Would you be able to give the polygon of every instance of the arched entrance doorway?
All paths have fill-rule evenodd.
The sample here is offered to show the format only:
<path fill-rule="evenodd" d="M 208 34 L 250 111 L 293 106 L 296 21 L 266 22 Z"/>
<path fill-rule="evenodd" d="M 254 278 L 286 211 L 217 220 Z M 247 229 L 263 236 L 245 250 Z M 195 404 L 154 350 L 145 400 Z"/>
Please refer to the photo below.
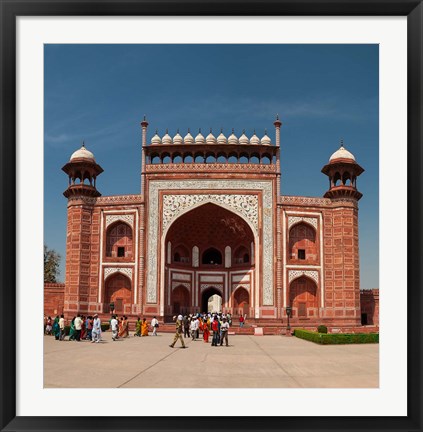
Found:
<path fill-rule="evenodd" d="M 163 239 L 162 260 L 163 265 L 162 272 L 163 290 L 161 296 L 164 303 L 163 308 L 165 315 L 171 316 L 173 309 L 172 291 L 175 286 L 182 284 L 187 287 L 190 294 L 190 313 L 209 311 L 209 298 L 213 295 L 218 295 L 212 299 L 210 307 L 217 311 L 232 311 L 232 304 L 229 308 L 229 299 L 224 296 L 231 291 L 233 271 L 244 275 L 246 280 L 254 281 L 256 277 L 256 260 L 254 256 L 255 246 L 255 236 L 248 222 L 237 214 L 223 207 L 213 203 L 205 203 L 182 214 L 170 225 Z M 213 286 L 217 291 L 212 293 L 204 291 Z M 248 302 L 250 307 L 254 295 L 252 292 Z M 183 254 L 188 259 L 182 259 Z M 184 254 L 179 251 L 185 250 Z"/>
<path fill-rule="evenodd" d="M 291 283 L 290 288 L 290 304 L 293 308 L 294 316 L 301 318 L 306 318 L 312 316 L 317 316 L 318 306 L 317 287 L 314 281 L 306 277 L 302 276 Z"/>
<path fill-rule="evenodd" d="M 174 289 L 172 293 L 172 308 L 174 314 L 184 314 L 189 312 L 190 304 L 190 297 L 188 289 L 184 285 L 180 285 Z"/>
<path fill-rule="evenodd" d="M 238 315 L 245 315 L 249 316 L 249 294 L 245 288 L 241 287 L 237 288 L 234 294 L 233 302 L 234 306 L 234 313 Z"/>
<path fill-rule="evenodd" d="M 202 294 L 201 299 L 201 312 L 222 312 L 222 293 L 218 289 L 214 287 L 210 287 L 205 290 Z"/>
<path fill-rule="evenodd" d="M 125 313 L 125 305 L 129 305 L 132 303 L 131 296 L 132 291 L 131 288 L 131 283 L 130 279 L 126 276 L 120 273 L 115 273 L 106 279 L 105 286 L 105 302 L 108 308 L 111 303 L 115 304 L 114 305 L 114 309 L 116 313 Z"/>

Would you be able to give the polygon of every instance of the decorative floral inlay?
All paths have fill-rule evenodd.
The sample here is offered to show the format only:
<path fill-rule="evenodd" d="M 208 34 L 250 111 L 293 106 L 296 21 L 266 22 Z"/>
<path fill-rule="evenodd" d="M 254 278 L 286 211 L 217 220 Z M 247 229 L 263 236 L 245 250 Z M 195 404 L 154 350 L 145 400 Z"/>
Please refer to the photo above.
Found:
<path fill-rule="evenodd" d="M 220 289 L 223 294 L 223 284 L 215 284 L 207 283 L 205 284 L 201 284 L 200 288 L 201 292 L 209 288 L 213 288 Z"/>
<path fill-rule="evenodd" d="M 193 195 L 163 195 L 163 230 L 182 212 L 187 209 L 195 206 L 203 202 L 213 202 L 234 208 L 244 215 L 253 225 L 257 233 L 258 227 L 258 199 L 257 195 L 242 195 L 238 194 L 234 195 L 224 194 L 197 194 Z"/>
<path fill-rule="evenodd" d="M 308 223 L 311 224 L 317 231 L 317 218 L 313 217 L 305 217 L 289 216 L 288 219 L 288 229 L 290 229 L 295 224 L 303 221 Z"/>
<path fill-rule="evenodd" d="M 122 268 L 116 267 L 109 267 L 104 269 L 104 277 L 105 279 L 110 275 L 114 273 L 119 272 L 126 275 L 131 279 L 132 279 L 132 275 L 133 271 L 132 268 L 128 268 L 126 267 Z"/>
<path fill-rule="evenodd" d="M 132 229 L 133 228 L 134 220 L 134 214 L 122 214 L 118 215 L 106 215 L 106 228 L 111 224 L 117 221 L 121 221 L 126 223 L 130 225 Z"/>
<path fill-rule="evenodd" d="M 281 196 L 278 201 L 284 204 L 293 204 L 312 205 L 310 206 L 319 205 L 330 205 L 332 201 L 332 200 L 327 198 L 309 197 L 287 196 Z"/>
<path fill-rule="evenodd" d="M 316 283 L 317 285 L 318 281 L 318 273 L 317 271 L 307 270 L 289 270 L 288 275 L 289 273 L 289 282 L 290 284 L 293 280 L 302 276 L 307 276 L 313 279 Z"/>
<path fill-rule="evenodd" d="M 189 290 L 190 290 L 191 286 L 190 283 L 182 282 L 178 281 L 174 281 L 173 283 L 172 281 L 172 292 L 176 287 L 183 286 Z"/>

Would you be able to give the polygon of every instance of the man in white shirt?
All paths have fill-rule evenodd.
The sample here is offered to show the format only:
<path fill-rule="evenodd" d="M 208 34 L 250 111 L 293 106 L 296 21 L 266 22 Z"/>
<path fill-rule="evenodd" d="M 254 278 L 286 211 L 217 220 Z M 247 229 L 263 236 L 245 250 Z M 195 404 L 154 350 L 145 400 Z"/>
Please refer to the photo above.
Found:
<path fill-rule="evenodd" d="M 226 346 L 228 346 L 228 339 L 229 323 L 228 323 L 226 318 L 222 318 L 222 321 L 220 329 L 221 331 L 221 337 L 220 346 L 224 345 L 223 344 L 223 341 L 226 340 Z"/>
<path fill-rule="evenodd" d="M 115 315 L 113 315 L 111 320 L 110 323 L 112 334 L 112 340 L 114 341 L 117 339 L 118 335 L 118 320 L 117 320 Z"/>
<path fill-rule="evenodd" d="M 75 337 L 76 341 L 80 341 L 81 332 L 82 328 L 82 324 L 83 322 L 80 316 L 80 314 L 78 314 L 74 321 L 75 333 Z"/>
<path fill-rule="evenodd" d="M 65 324 L 64 315 L 61 315 L 60 319 L 59 320 L 59 340 L 64 340 L 65 334 Z"/>
<path fill-rule="evenodd" d="M 97 344 L 101 339 L 101 321 L 97 313 L 96 315 L 95 313 L 94 318 L 92 333 L 92 343 L 96 342 Z"/>
<path fill-rule="evenodd" d="M 151 326 L 153 329 L 153 336 L 157 336 L 157 329 L 159 325 L 159 323 L 156 317 L 154 316 L 151 322 Z"/>
<path fill-rule="evenodd" d="M 193 342 L 196 338 L 197 332 L 197 330 L 199 326 L 198 318 L 196 317 L 194 317 L 191 322 L 190 326 L 191 336 L 192 334 L 192 338 Z"/>

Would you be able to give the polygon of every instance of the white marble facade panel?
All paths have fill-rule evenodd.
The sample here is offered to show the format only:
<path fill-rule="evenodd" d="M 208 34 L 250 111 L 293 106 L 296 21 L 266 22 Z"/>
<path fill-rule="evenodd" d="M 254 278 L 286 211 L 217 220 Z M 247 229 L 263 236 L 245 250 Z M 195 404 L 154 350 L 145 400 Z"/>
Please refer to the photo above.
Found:
<path fill-rule="evenodd" d="M 182 180 L 178 181 L 154 180 L 149 181 L 149 213 L 147 231 L 148 235 L 147 268 L 147 303 L 157 303 L 158 290 L 157 289 L 159 276 L 157 272 L 157 250 L 160 228 L 158 221 L 162 220 L 164 234 L 171 223 L 177 217 L 197 206 L 209 203 L 217 204 L 237 214 L 247 222 L 254 232 L 257 240 L 259 207 L 258 196 L 250 194 L 231 194 L 231 190 L 261 191 L 263 196 L 262 227 L 263 261 L 262 278 L 263 295 L 262 300 L 263 305 L 273 305 L 274 300 L 273 285 L 273 257 L 274 253 L 273 204 L 273 181 L 234 180 L 221 179 L 217 180 Z M 159 214 L 160 203 L 158 194 L 162 190 L 186 190 L 187 194 L 164 195 L 169 197 L 163 207 L 163 213 Z M 218 194 L 200 193 L 201 190 L 209 190 L 228 191 L 224 194 Z M 174 200 L 174 196 L 187 198 Z M 190 191 L 196 191 L 192 195 Z"/>

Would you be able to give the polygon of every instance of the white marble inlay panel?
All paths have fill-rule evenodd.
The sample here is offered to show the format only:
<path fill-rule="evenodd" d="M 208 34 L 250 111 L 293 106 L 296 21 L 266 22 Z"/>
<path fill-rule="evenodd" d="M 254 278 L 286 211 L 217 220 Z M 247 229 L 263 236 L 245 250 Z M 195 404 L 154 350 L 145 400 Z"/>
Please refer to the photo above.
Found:
<path fill-rule="evenodd" d="M 234 275 L 232 278 L 233 282 L 249 282 L 250 280 L 250 275 L 248 274 L 246 275 Z"/>
<path fill-rule="evenodd" d="M 186 281 L 190 281 L 190 274 L 178 273 L 172 273 L 172 279 L 177 280 Z"/>
<path fill-rule="evenodd" d="M 250 292 L 250 284 L 248 283 L 240 285 L 238 284 L 233 284 L 232 286 L 232 290 L 233 294 L 235 292 L 237 288 L 241 288 L 241 287 L 245 289 L 246 289 L 247 292 Z"/>
<path fill-rule="evenodd" d="M 273 256 L 274 250 L 273 243 L 274 239 L 273 224 L 273 199 L 272 194 L 273 190 L 272 181 L 224 180 L 186 180 L 176 181 L 158 180 L 149 182 L 149 214 L 147 230 L 148 234 L 147 271 L 147 303 L 157 303 L 158 290 L 157 257 L 159 237 L 159 190 L 191 190 L 197 192 L 203 190 L 245 190 L 262 191 L 263 201 L 262 226 L 263 264 L 263 305 L 273 305 L 274 298 L 273 287 Z M 208 194 L 203 194 L 208 198 L 200 203 L 212 202 L 233 211 L 247 221 L 254 231 L 256 231 L 251 218 L 246 216 L 241 209 L 242 205 L 231 207 L 225 203 L 218 203 Z"/>
<path fill-rule="evenodd" d="M 223 282 L 223 275 L 212 275 L 208 276 L 204 275 L 200 275 L 201 281 L 202 282 Z"/>
<path fill-rule="evenodd" d="M 172 282 L 172 289 L 173 291 L 176 287 L 181 286 L 183 286 L 187 288 L 189 290 L 190 290 L 191 284 L 184 282 L 174 282 L 176 281 Z"/>
<path fill-rule="evenodd" d="M 106 228 L 111 224 L 117 221 L 121 221 L 126 223 L 132 227 L 130 228 L 133 228 L 134 222 L 134 214 L 121 214 L 117 215 L 106 215 Z"/>
<path fill-rule="evenodd" d="M 303 217 L 293 216 L 289 216 L 288 219 L 288 229 L 289 229 L 294 225 L 300 222 L 306 222 L 310 224 L 317 230 L 317 217 Z"/>
<path fill-rule="evenodd" d="M 318 273 L 317 271 L 305 270 L 289 270 L 288 274 L 289 282 L 290 283 L 295 279 L 302 276 L 307 276 L 311 278 L 318 284 Z"/>
<path fill-rule="evenodd" d="M 200 289 L 201 292 L 209 288 L 213 288 L 220 289 L 223 295 L 223 284 L 216 284 L 204 283 L 206 284 L 201 284 Z"/>
<path fill-rule="evenodd" d="M 127 276 L 131 279 L 132 279 L 132 275 L 133 271 L 132 268 L 121 268 L 117 267 L 113 268 L 109 267 L 104 269 L 104 279 L 105 279 L 110 275 L 114 273 L 119 272 L 126 275 Z"/>
<path fill-rule="evenodd" d="M 254 227 L 257 234 L 258 224 L 258 199 L 257 195 L 223 194 L 192 194 L 187 195 L 163 195 L 163 230 L 182 212 L 188 208 L 190 208 L 202 203 L 208 203 L 212 202 L 218 204 L 222 204 L 236 210 L 249 220 Z"/>

